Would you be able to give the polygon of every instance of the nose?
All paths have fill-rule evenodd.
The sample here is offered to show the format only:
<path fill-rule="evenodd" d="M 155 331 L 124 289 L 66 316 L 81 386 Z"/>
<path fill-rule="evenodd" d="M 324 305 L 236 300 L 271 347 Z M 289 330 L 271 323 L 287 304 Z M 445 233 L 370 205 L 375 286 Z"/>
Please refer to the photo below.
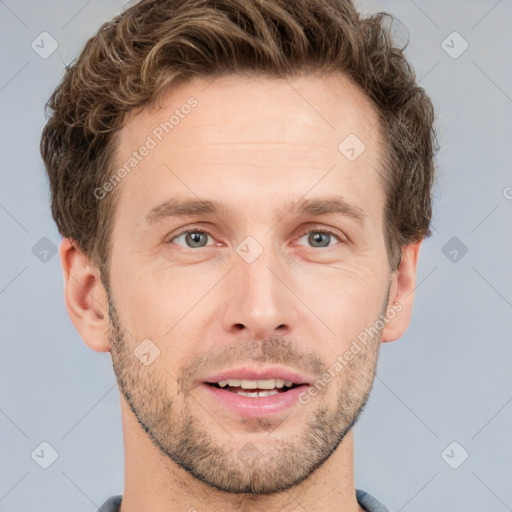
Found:
<path fill-rule="evenodd" d="M 227 285 L 223 320 L 224 328 L 231 334 L 239 334 L 245 330 L 255 340 L 277 335 L 283 336 L 290 333 L 295 326 L 298 312 L 294 296 L 287 283 L 290 279 L 289 274 L 281 263 L 280 265 L 273 251 L 265 251 L 253 263 L 248 263 L 241 258 L 236 260 Z"/>

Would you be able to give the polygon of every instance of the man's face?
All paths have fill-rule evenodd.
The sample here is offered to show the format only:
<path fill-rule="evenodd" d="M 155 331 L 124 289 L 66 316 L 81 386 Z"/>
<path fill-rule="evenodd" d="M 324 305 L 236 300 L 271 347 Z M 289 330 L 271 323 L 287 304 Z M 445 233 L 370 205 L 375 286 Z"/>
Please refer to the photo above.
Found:
<path fill-rule="evenodd" d="M 210 83 L 196 79 L 175 89 L 157 108 L 134 115 L 122 130 L 116 162 L 119 168 L 138 152 L 137 163 L 121 183 L 114 221 L 110 277 L 111 353 L 121 392 L 140 424 L 161 452 L 201 481 L 226 492 L 270 493 L 288 488 L 305 479 L 331 455 L 357 419 L 370 393 L 377 361 L 380 333 L 369 340 L 307 400 L 299 400 L 342 356 L 361 332 L 372 326 L 386 311 L 392 278 L 385 248 L 383 216 L 385 197 L 378 172 L 381 156 L 377 117 L 369 101 L 342 76 L 328 79 L 305 77 L 292 82 L 263 79 L 222 78 Z M 214 384 L 220 380 L 270 380 L 273 376 L 303 385 L 299 389 L 273 389 L 268 397 L 250 396 L 258 391 Z M 178 202 L 205 201 L 218 204 L 215 214 L 207 209 L 185 212 Z M 177 109 L 179 120 L 168 133 L 161 127 Z M 191 108 L 182 108 L 192 96 L 198 102 Z M 323 201 L 340 200 L 336 208 Z"/>

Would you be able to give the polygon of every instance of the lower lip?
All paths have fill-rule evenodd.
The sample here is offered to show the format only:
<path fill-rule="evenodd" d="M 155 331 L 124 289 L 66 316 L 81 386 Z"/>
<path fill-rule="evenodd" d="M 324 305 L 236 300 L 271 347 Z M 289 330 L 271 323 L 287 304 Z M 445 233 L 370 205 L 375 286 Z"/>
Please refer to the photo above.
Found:
<path fill-rule="evenodd" d="M 258 418 L 263 416 L 267 416 L 279 413 L 289 408 L 298 402 L 299 395 L 307 389 L 308 385 L 301 385 L 287 391 L 263 397 L 248 397 L 203 383 L 202 386 L 213 397 L 219 402 L 237 415 L 252 418 Z M 247 392 L 253 392 L 253 390 L 247 390 Z"/>

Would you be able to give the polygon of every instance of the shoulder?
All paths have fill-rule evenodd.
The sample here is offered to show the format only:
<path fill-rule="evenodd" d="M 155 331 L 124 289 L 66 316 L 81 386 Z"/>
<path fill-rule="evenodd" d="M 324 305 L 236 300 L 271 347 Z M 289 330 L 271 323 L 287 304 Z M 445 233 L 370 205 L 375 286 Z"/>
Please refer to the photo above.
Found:
<path fill-rule="evenodd" d="M 118 512 L 122 499 L 122 495 L 117 495 L 112 497 L 111 497 L 106 501 L 103 504 L 98 510 L 98 512 Z"/>
<path fill-rule="evenodd" d="M 364 508 L 368 512 L 392 512 L 389 508 L 382 503 L 373 496 L 364 490 L 356 489 L 356 498 L 360 506 Z"/>

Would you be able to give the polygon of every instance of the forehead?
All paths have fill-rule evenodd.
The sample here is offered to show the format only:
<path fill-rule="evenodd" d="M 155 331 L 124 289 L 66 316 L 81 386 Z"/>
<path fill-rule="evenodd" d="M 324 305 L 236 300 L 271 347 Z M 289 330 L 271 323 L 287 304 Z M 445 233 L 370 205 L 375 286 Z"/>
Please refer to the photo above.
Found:
<path fill-rule="evenodd" d="M 152 135 L 159 142 L 177 149 L 193 144 L 200 146 L 220 144 L 292 144 L 295 152 L 301 144 L 306 152 L 313 145 L 331 150 L 339 151 L 338 145 L 348 134 L 355 134 L 361 141 L 368 142 L 379 139 L 377 114 L 370 99 L 345 75 L 339 74 L 322 77 L 302 76 L 294 80 L 257 77 L 226 76 L 209 81 L 196 78 L 182 84 L 162 95 L 153 106 L 130 116 L 121 132 L 121 147 L 131 149 L 141 142 L 141 135 Z"/>
<path fill-rule="evenodd" d="M 306 194 L 306 187 L 314 186 L 316 192 L 335 193 L 342 179 L 346 187 L 363 195 L 368 186 L 379 187 L 381 141 L 377 113 L 370 100 L 344 75 L 325 77 L 303 76 L 292 80 L 257 77 L 226 76 L 210 81 L 196 78 L 170 90 L 152 107 L 131 115 L 120 132 L 117 162 L 119 168 L 144 146 L 152 146 L 120 185 L 122 189 L 120 206 L 140 207 L 140 214 L 147 213 L 149 209 L 173 196 L 212 197 L 211 191 L 216 190 L 219 201 L 237 196 L 245 201 L 280 200 L 279 193 L 285 193 L 292 201 Z"/>

